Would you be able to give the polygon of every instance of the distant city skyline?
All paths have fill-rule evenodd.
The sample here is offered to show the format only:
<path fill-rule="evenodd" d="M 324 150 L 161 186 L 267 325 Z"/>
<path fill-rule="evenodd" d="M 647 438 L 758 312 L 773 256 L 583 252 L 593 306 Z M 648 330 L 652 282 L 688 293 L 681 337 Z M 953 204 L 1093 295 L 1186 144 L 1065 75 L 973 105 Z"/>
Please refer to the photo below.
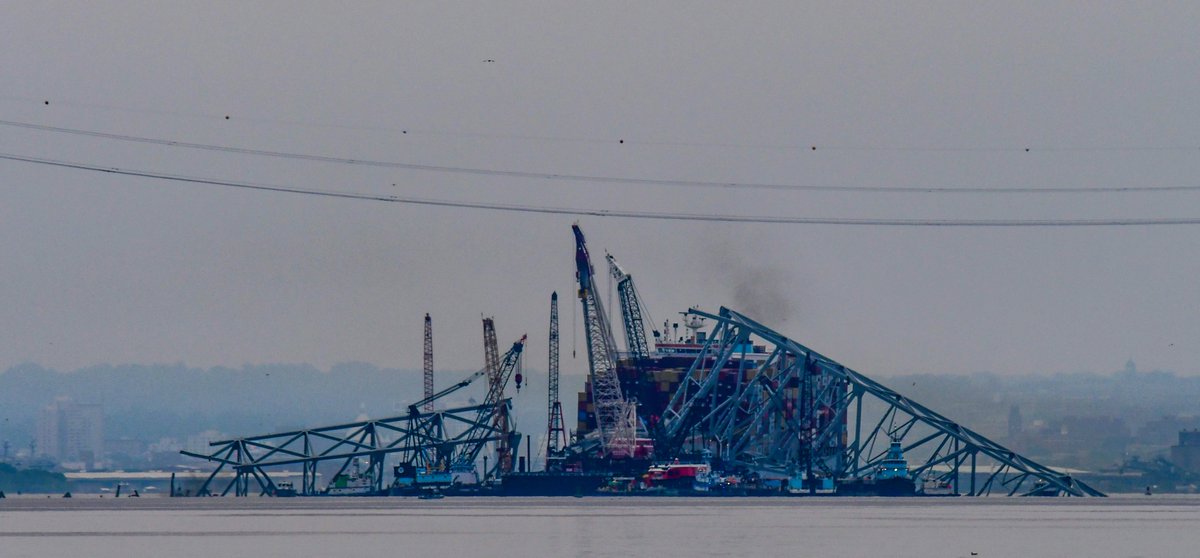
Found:
<path fill-rule="evenodd" d="M 198 463 L 177 453 L 183 449 L 202 454 L 212 440 L 403 415 L 420 394 L 421 371 L 385 369 L 357 363 L 326 371 L 304 366 L 256 366 L 227 370 L 201 370 L 170 366 L 101 367 L 60 373 L 27 365 L 0 375 L 0 442 L 9 441 L 9 462 L 53 463 L 66 470 L 165 468 Z M 1096 470 L 1112 468 L 1133 455 L 1148 463 L 1179 445 L 1179 432 L 1200 427 L 1200 379 L 1135 368 L 1102 373 L 1010 376 L 916 374 L 878 378 L 883 384 L 1013 449 L 1053 464 Z M 522 391 L 510 390 L 518 430 L 534 438 L 536 463 L 546 420 L 545 370 L 526 369 Z M 581 376 L 565 376 L 561 396 L 572 404 L 583 387 Z M 446 403 L 452 407 L 482 396 L 483 386 L 473 386 Z M 461 380 L 461 376 L 444 372 L 438 387 Z M 576 430 L 574 410 L 566 419 L 567 429 Z M 297 406 L 294 402 L 320 400 L 320 406 Z M 352 386 L 370 386 L 370 390 L 355 390 Z"/>
<path fill-rule="evenodd" d="M 62 463 L 78 463 L 80 468 L 94 468 L 105 461 L 105 447 L 104 410 L 102 405 L 94 403 L 79 403 L 68 397 L 59 396 L 53 402 L 41 409 L 38 416 L 35 451 L 34 457 L 48 457 Z"/>

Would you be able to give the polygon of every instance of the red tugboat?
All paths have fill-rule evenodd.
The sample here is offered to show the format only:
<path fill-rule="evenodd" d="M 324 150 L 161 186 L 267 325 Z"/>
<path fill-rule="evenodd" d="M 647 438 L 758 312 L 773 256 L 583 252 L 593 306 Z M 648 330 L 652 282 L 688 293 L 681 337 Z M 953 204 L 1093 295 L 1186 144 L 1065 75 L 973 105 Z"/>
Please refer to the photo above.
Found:
<path fill-rule="evenodd" d="M 663 466 L 652 466 L 642 477 L 643 484 L 648 489 L 659 487 L 667 489 L 692 490 L 698 478 L 706 478 L 712 470 L 708 464 L 682 464 L 677 461 L 671 464 Z"/>

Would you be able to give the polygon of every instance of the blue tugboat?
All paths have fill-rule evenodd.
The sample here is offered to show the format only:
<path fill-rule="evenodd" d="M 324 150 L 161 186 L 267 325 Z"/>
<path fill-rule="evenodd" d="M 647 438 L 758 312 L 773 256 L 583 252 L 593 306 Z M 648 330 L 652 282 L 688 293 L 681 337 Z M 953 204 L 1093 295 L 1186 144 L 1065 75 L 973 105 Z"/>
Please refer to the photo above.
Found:
<path fill-rule="evenodd" d="M 907 462 L 903 454 L 903 450 L 899 441 L 893 440 L 885 457 L 880 463 L 876 470 L 876 477 L 877 481 L 881 481 L 900 478 L 908 480 L 908 467 Z"/>
<path fill-rule="evenodd" d="M 416 495 L 428 500 L 433 493 L 441 497 L 441 491 L 451 488 L 455 483 L 454 473 L 447 471 L 444 466 L 419 466 L 412 463 L 402 463 L 394 466 L 394 481 L 389 490 L 390 495 L 402 495 L 407 496 Z"/>
<path fill-rule="evenodd" d="M 914 496 L 916 492 L 915 482 L 910 478 L 907 462 L 903 454 L 903 449 L 900 441 L 893 440 L 884 459 L 879 462 L 872 476 L 854 479 L 844 479 L 838 483 L 837 491 L 838 495 L 861 496 Z"/>

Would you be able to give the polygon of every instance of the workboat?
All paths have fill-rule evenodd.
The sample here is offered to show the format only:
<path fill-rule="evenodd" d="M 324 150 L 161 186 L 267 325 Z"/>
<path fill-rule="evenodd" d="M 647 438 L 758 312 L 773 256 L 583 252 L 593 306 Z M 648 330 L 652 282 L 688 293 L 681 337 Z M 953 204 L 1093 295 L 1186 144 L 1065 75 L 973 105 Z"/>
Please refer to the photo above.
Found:
<path fill-rule="evenodd" d="M 359 459 L 354 459 L 350 473 L 344 472 L 335 475 L 323 494 L 330 496 L 362 496 L 374 494 L 376 484 L 372 468 L 362 469 Z"/>
<path fill-rule="evenodd" d="M 915 496 L 915 483 L 910 477 L 907 463 L 900 440 L 893 440 L 884 458 L 879 463 L 871 476 L 853 479 L 844 479 L 838 483 L 837 493 L 841 495 L 860 496 Z"/>
<path fill-rule="evenodd" d="M 920 489 L 920 494 L 926 496 L 956 496 L 957 494 L 952 483 L 942 480 L 931 479 L 923 482 Z"/>
<path fill-rule="evenodd" d="M 1060 488 L 1049 483 L 1043 480 L 1037 480 L 1030 491 L 1024 494 L 1026 496 L 1049 497 L 1055 497 L 1063 495 Z"/>
<path fill-rule="evenodd" d="M 293 497 L 297 496 L 297 492 L 292 482 L 288 481 L 282 481 L 275 484 L 274 490 L 272 495 L 276 497 Z"/>
<path fill-rule="evenodd" d="M 682 489 L 695 490 L 698 482 L 701 486 L 701 490 L 707 490 L 713 482 L 710 478 L 711 469 L 709 465 L 704 463 L 694 464 L 687 464 L 676 462 L 670 464 L 653 466 L 642 477 L 642 483 L 647 488 L 660 487 L 670 489 Z"/>

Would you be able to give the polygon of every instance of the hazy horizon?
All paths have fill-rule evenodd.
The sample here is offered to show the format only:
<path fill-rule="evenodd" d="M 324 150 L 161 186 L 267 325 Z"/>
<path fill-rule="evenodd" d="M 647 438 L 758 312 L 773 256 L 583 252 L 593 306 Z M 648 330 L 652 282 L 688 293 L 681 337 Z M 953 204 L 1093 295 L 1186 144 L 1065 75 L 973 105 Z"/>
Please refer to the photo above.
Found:
<path fill-rule="evenodd" d="M 418 376 L 424 372 L 418 367 L 393 366 L 362 360 L 350 360 L 331 363 L 327 366 L 319 366 L 306 362 L 247 362 L 231 365 L 221 364 L 210 366 L 200 366 L 177 360 L 157 362 L 100 362 L 72 368 L 59 368 L 32 361 L 21 362 L 0 369 L 0 374 L 15 370 L 32 367 L 60 374 L 68 374 L 101 369 L 114 369 L 128 367 L 178 367 L 197 370 L 227 370 L 234 371 L 259 367 L 281 366 L 286 367 L 309 368 L 318 372 L 328 374 L 340 368 L 362 365 L 379 369 Z M 991 375 L 1011 377 L 1043 377 L 1082 374 L 1109 376 L 1128 372 L 1128 364 L 1132 361 L 1138 374 L 1164 373 L 1186 378 L 1200 375 L 1163 368 L 1145 369 L 1132 360 L 1128 360 L 1120 365 L 1098 370 L 1078 369 L 1050 370 L 1031 370 L 1002 374 L 989 370 L 913 370 L 893 371 L 878 375 L 882 378 L 917 375 L 956 376 Z M 440 385 L 442 381 L 453 382 L 463 379 L 483 367 L 482 361 L 475 369 L 463 368 L 448 369 L 438 368 L 434 371 Z M 530 355 L 524 362 L 522 366 L 526 374 L 545 374 L 547 370 L 544 355 Z M 577 359 L 568 358 L 563 360 L 583 360 L 583 368 L 560 371 L 563 376 L 583 378 L 587 376 L 586 361 L 581 354 Z M 541 356 L 543 362 L 536 361 Z"/>
<path fill-rule="evenodd" d="M 1200 61 L 1194 54 L 1200 4 L 1015 2 L 992 6 L 969 4 L 637 3 L 589 5 L 406 3 L 346 6 L 311 2 L 80 5 L 54 2 L 17 2 L 0 18 L 0 120 L 230 147 L 471 169 L 688 181 L 865 187 L 1000 188 L 1195 187 L 1200 168 Z M 184 362 L 200 368 L 286 361 L 321 367 L 354 360 L 395 368 L 420 367 L 423 314 L 432 313 L 437 368 L 474 371 L 482 359 L 479 316 L 495 316 L 502 346 L 528 333 L 530 357 L 544 362 L 549 296 L 559 292 L 565 357 L 578 326 L 570 216 L 426 207 L 226 189 L 0 160 L 0 324 L 0 371 L 28 361 L 67 371 L 99 363 Z M 580 220 L 600 272 L 607 249 L 634 275 L 656 324 L 691 306 L 737 308 L 862 373 L 880 377 L 922 371 L 1112 371 L 1132 357 L 1141 369 L 1200 375 L 1200 264 L 1197 225 L 1076 228 L 910 228 L 672 222 L 584 216 Z M 881 219 L 1099 219 L 1200 217 L 1200 191 L 1055 194 L 798 191 L 590 182 L 374 167 L 207 151 L 0 125 L 0 153 L 241 182 L 483 203 L 710 214 Z M 564 358 L 564 374 L 582 375 L 586 360 Z"/>

